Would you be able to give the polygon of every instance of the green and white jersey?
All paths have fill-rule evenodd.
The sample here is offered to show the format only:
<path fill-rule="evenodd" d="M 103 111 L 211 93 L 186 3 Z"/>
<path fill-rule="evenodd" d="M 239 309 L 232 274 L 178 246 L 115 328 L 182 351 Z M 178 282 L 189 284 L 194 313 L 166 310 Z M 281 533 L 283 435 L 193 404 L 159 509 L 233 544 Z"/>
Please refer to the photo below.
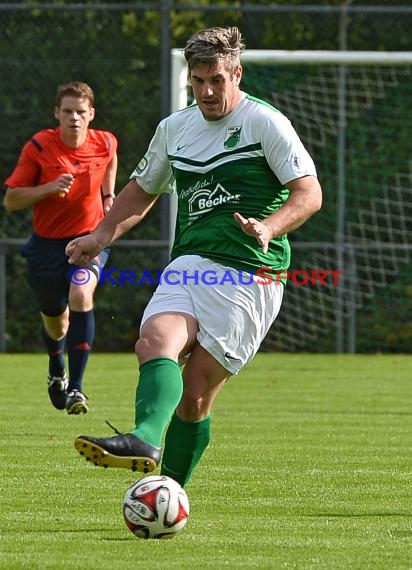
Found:
<path fill-rule="evenodd" d="M 206 121 L 196 104 L 172 114 L 160 122 L 145 155 L 131 175 L 146 192 L 153 194 L 177 191 L 178 209 L 174 242 L 171 254 L 172 259 L 185 254 L 196 254 L 237 270 L 255 273 L 257 268 L 264 266 L 273 270 L 288 269 L 290 261 L 290 249 L 286 234 L 271 240 L 268 254 L 263 254 L 255 238 L 245 234 L 232 216 L 237 211 L 245 217 L 262 219 L 279 209 L 289 196 L 287 182 L 306 175 L 316 175 L 315 165 L 288 119 L 276 109 L 262 101 L 242 93 L 242 99 L 230 114 L 218 121 Z"/>

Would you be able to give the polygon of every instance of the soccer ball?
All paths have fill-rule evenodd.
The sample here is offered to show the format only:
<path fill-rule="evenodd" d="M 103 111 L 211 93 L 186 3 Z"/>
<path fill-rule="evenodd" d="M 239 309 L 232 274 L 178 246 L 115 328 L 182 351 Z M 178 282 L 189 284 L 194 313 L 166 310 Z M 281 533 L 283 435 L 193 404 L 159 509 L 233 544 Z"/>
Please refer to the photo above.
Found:
<path fill-rule="evenodd" d="M 172 538 L 184 528 L 188 520 L 189 512 L 189 502 L 186 492 L 176 481 L 169 477 L 160 475 L 152 475 L 135 482 L 126 492 L 123 503 L 123 515 L 127 526 L 136 537 L 147 539 L 152 538 L 162 539 L 167 538 Z"/>

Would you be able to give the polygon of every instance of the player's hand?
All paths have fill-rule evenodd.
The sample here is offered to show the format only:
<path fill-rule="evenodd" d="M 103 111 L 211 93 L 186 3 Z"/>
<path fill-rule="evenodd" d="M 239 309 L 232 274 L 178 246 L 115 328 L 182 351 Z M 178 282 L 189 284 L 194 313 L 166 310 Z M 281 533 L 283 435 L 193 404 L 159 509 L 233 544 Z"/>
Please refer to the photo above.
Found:
<path fill-rule="evenodd" d="M 114 197 L 110 196 L 111 195 L 106 195 L 103 199 L 103 206 L 104 214 L 107 214 L 110 209 L 112 206 L 114 201 Z"/>
<path fill-rule="evenodd" d="M 103 248 L 96 238 L 92 233 L 72 240 L 67 244 L 65 251 L 66 255 L 69 257 L 68 261 L 70 264 L 74 264 L 82 266 L 87 266 L 89 262 L 97 256 L 101 252 Z"/>
<path fill-rule="evenodd" d="M 60 197 L 64 198 L 69 192 L 75 179 L 71 173 L 63 173 L 55 180 L 52 187 L 53 193 L 57 192 Z"/>
<path fill-rule="evenodd" d="M 272 237 L 270 228 L 262 222 L 254 218 L 245 218 L 239 213 L 235 213 L 234 218 L 240 225 L 244 233 L 251 236 L 255 237 L 259 245 L 261 246 L 263 253 L 267 253 L 270 241 Z"/>

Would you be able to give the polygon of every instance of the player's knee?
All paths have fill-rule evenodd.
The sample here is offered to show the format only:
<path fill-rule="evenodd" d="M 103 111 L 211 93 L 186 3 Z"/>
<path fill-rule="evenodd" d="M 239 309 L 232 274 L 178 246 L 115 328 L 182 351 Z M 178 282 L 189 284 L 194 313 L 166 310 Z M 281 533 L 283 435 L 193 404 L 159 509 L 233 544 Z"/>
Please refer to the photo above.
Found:
<path fill-rule="evenodd" d="M 148 338 L 142 337 L 144 338 L 139 338 L 135 344 L 135 352 L 139 362 L 141 364 L 153 358 L 153 349 L 150 342 Z"/>
<path fill-rule="evenodd" d="M 79 312 L 93 310 L 93 294 L 89 292 L 83 291 L 77 288 L 70 292 L 69 299 L 69 303 L 70 309 Z"/>
<path fill-rule="evenodd" d="M 162 357 L 169 358 L 178 362 L 178 351 L 174 345 L 175 344 L 169 342 L 161 336 L 148 334 L 148 336 L 141 336 L 135 344 L 135 352 L 140 364 Z"/>

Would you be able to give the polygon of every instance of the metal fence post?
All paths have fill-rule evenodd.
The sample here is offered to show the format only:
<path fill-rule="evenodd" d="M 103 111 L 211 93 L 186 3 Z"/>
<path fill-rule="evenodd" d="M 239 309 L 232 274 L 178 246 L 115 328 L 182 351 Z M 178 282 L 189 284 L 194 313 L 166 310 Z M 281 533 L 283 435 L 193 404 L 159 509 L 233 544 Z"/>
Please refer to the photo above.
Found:
<path fill-rule="evenodd" d="M 0 248 L 0 352 L 5 352 L 6 348 L 6 283 L 6 273 L 5 269 L 6 265 L 5 260 L 5 252 Z"/>
<path fill-rule="evenodd" d="M 342 276 L 337 287 L 336 318 L 336 352 L 340 353 L 344 352 L 345 323 L 344 318 L 344 311 L 345 301 L 344 294 L 345 284 L 344 263 L 345 217 L 346 163 L 346 91 L 347 71 L 345 65 L 341 65 L 339 69 L 338 100 L 338 129 L 337 152 L 337 211 L 336 244 L 336 263 L 337 269 L 343 271 Z M 347 48 L 347 27 L 348 23 L 347 12 L 347 7 L 345 3 L 342 7 L 339 30 L 339 48 L 344 52 Z"/>

